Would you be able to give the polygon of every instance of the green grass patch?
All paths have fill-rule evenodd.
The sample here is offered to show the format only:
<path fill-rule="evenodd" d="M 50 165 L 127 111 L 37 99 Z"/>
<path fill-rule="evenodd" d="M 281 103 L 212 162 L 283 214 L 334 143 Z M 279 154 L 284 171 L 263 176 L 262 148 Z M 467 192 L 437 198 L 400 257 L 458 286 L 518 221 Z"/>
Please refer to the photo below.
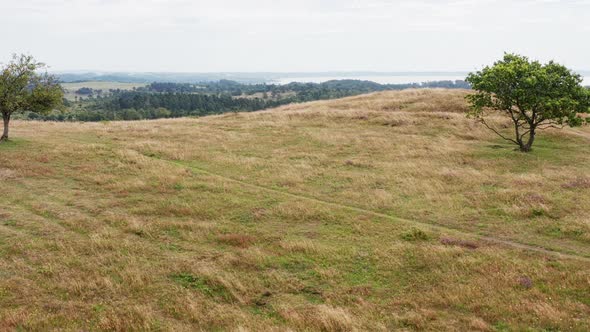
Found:
<path fill-rule="evenodd" d="M 547 133 L 541 133 L 536 139 L 531 151 L 527 153 L 520 152 L 517 145 L 508 143 L 499 139 L 492 145 L 482 145 L 475 154 L 475 157 L 494 161 L 496 163 L 506 167 L 512 172 L 519 173 L 524 173 L 544 166 L 548 162 L 554 165 L 566 165 L 579 157 L 581 147 L 588 147 L 588 144 L 580 139 L 554 135 Z M 586 152 L 590 148 L 585 148 Z"/>
<path fill-rule="evenodd" d="M 171 279 L 185 288 L 196 290 L 207 296 L 231 302 L 233 299 L 230 292 L 222 285 L 218 283 L 213 281 L 208 278 L 185 273 L 175 274 L 171 276 Z"/>
<path fill-rule="evenodd" d="M 401 238 L 406 241 L 426 241 L 430 238 L 429 237 L 427 233 L 421 230 L 416 228 L 412 228 L 412 229 L 401 234 Z"/>
<path fill-rule="evenodd" d="M 12 138 L 8 140 L 0 142 L 0 151 L 9 151 L 20 150 L 26 148 L 30 143 L 29 141 L 21 138 Z"/>

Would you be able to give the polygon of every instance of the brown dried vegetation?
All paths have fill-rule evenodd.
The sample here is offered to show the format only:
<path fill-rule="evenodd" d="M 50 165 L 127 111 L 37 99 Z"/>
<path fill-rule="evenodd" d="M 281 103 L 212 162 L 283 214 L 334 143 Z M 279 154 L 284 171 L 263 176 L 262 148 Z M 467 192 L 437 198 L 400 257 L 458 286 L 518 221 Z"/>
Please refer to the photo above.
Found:
<path fill-rule="evenodd" d="M 590 330 L 589 258 L 590 254 L 589 189 L 590 133 L 588 128 L 543 132 L 534 151 L 524 156 L 466 117 L 465 91 L 409 90 L 287 106 L 263 112 L 230 114 L 194 119 L 99 123 L 14 122 L 13 141 L 0 145 L 0 330 L 166 330 L 175 331 L 220 330 L 252 331 L 265 330 L 383 331 L 392 330 Z M 573 259 L 477 240 L 477 233 L 579 256 Z M 500 125 L 505 121 L 500 117 L 490 120 Z M 387 219 L 372 211 L 394 216 Z M 429 228 L 429 223 L 449 228 Z"/>

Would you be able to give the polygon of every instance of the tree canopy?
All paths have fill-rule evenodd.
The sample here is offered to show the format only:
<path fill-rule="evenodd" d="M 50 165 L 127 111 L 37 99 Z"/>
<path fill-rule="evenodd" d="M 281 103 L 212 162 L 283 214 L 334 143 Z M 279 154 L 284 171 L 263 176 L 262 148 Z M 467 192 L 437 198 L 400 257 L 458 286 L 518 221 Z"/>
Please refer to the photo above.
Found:
<path fill-rule="evenodd" d="M 585 121 L 581 114 L 588 112 L 590 96 L 588 90 L 581 85 L 582 77 L 564 66 L 551 61 L 545 64 L 530 60 L 526 57 L 507 53 L 502 60 L 495 62 L 492 66 L 488 66 L 477 72 L 469 74 L 466 80 L 476 92 L 467 97 L 472 107 L 471 115 L 477 118 L 487 127 L 503 138 L 518 145 L 521 152 L 527 152 L 531 150 L 537 131 L 551 127 L 578 126 Z M 487 122 L 485 118 L 489 110 L 498 111 L 509 117 L 514 127 L 514 136 L 510 137 L 502 133 Z"/>
<path fill-rule="evenodd" d="M 456 89 L 470 88 L 466 81 L 435 81 L 422 83 L 396 84 L 380 84 L 368 81 L 354 80 L 337 80 L 318 83 L 260 84 L 245 84 L 227 80 L 211 82 L 185 83 L 155 82 L 142 87 L 136 87 L 131 90 L 114 89 L 100 90 L 84 87 L 74 91 L 76 95 L 74 100 L 65 100 L 66 112 L 52 112 L 47 114 L 25 113 L 19 118 L 35 120 L 58 121 L 99 121 L 145 119 L 155 119 L 165 117 L 202 116 L 229 112 L 247 112 L 277 107 L 286 104 L 340 98 L 378 91 L 399 90 L 410 88 L 445 88 Z M 81 94 L 81 92 L 90 92 L 90 94 Z"/>
<path fill-rule="evenodd" d="M 39 70 L 46 67 L 43 63 L 37 62 L 31 55 L 18 55 L 14 54 L 10 62 L 0 68 L 0 113 L 2 113 L 4 128 L 0 141 L 8 140 L 8 131 L 11 115 L 17 112 L 47 112 L 59 106 L 63 99 L 63 92 L 61 87 L 54 77 L 45 73 L 38 73 Z"/>

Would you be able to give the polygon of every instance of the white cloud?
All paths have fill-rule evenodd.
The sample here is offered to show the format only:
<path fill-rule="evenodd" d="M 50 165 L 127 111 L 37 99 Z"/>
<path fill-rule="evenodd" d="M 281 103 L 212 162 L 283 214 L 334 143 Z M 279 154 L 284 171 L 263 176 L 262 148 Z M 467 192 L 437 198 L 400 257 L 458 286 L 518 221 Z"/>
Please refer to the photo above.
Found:
<path fill-rule="evenodd" d="M 0 0 L 0 30 L 7 31 L 0 46 L 0 58 L 7 58 L 11 52 L 29 52 L 58 69 L 77 69 L 159 71 L 272 71 L 379 70 L 469 70 L 492 61 L 506 51 L 516 51 L 544 60 L 553 58 L 575 68 L 590 68 L 590 46 L 586 43 L 588 27 L 583 26 L 590 15 L 590 0 L 530 0 L 520 1 L 498 0 L 404 0 L 396 1 L 374 0 L 302 0 L 296 1 L 274 0 L 194 0 Z"/>

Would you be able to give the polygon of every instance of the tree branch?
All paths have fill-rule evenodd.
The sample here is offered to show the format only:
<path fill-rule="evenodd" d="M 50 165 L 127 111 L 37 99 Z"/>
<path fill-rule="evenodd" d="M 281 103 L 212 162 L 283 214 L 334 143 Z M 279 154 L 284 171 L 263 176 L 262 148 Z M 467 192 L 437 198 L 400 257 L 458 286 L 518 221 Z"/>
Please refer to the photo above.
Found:
<path fill-rule="evenodd" d="M 500 133 L 494 128 L 488 125 L 484 119 L 480 117 L 479 122 L 480 122 L 489 129 L 505 140 L 509 141 L 518 145 L 520 144 L 516 141 L 512 139 L 506 137 Z"/>
<path fill-rule="evenodd" d="M 519 139 L 522 141 L 522 138 L 527 134 L 531 132 L 531 129 L 528 129 L 528 130 L 521 134 Z"/>
<path fill-rule="evenodd" d="M 542 130 L 545 129 L 549 128 L 562 129 L 566 126 L 562 125 L 558 125 L 551 123 L 552 124 L 546 123 L 548 124 L 544 124 L 544 127 L 538 126 L 537 128 Z"/>

